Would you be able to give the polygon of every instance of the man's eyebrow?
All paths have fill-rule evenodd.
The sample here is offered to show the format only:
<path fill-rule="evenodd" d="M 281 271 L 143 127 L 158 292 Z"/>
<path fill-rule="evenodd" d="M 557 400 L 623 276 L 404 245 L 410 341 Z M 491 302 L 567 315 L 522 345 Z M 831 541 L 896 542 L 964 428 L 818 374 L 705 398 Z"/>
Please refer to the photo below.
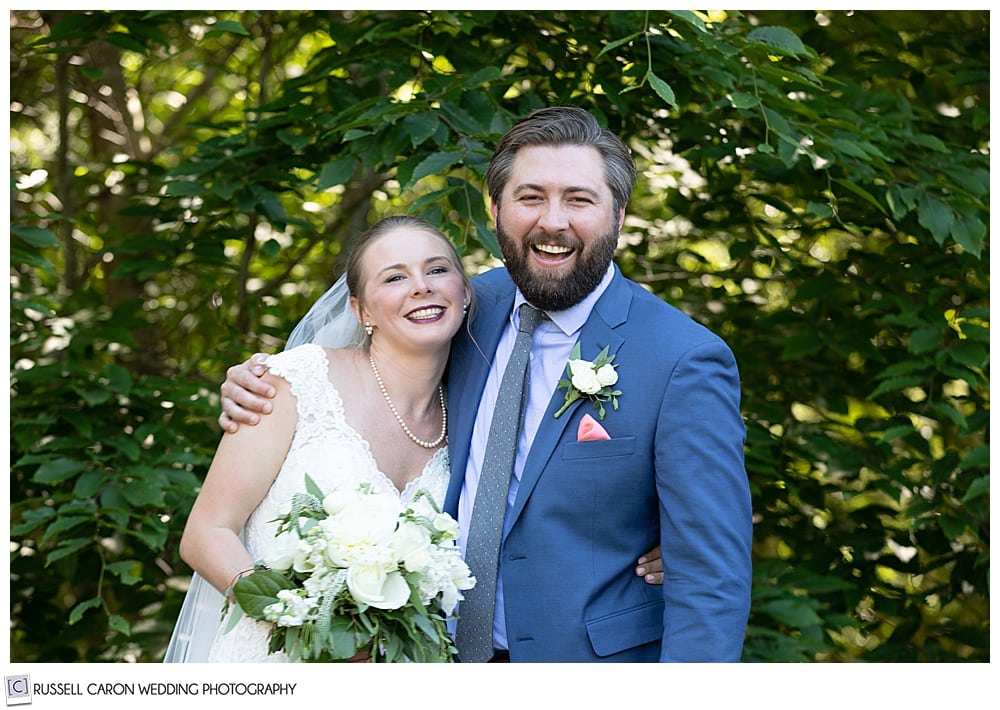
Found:
<path fill-rule="evenodd" d="M 563 194 L 577 192 L 583 192 L 597 197 L 599 194 L 597 190 L 586 186 L 578 186 L 572 185 L 562 190 Z M 545 188 L 541 185 L 533 183 L 523 183 L 513 188 L 512 192 L 515 194 L 524 190 L 544 192 Z"/>

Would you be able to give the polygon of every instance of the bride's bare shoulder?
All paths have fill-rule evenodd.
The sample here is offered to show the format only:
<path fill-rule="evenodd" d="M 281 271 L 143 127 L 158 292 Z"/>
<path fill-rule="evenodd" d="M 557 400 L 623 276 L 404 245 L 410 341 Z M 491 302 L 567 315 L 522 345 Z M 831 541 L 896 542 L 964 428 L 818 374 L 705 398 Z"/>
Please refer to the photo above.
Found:
<path fill-rule="evenodd" d="M 331 363 L 350 363 L 354 362 L 363 355 L 363 351 L 358 348 L 344 347 L 338 348 L 326 347 L 322 347 Z"/>
<path fill-rule="evenodd" d="M 356 348 L 334 348 L 324 347 L 328 362 L 331 375 L 334 377 L 335 381 L 356 376 L 358 365 L 363 355 L 362 351 Z"/>

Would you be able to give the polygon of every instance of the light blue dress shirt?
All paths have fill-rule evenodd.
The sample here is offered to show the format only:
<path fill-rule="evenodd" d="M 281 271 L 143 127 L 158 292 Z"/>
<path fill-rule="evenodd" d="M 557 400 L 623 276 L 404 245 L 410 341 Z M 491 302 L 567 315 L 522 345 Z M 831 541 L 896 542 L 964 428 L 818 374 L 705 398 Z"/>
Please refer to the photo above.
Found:
<path fill-rule="evenodd" d="M 515 501 L 525 460 L 559 380 L 564 376 L 570 354 L 581 330 L 597 301 L 609 285 L 614 275 L 615 265 L 611 264 L 597 287 L 580 303 L 563 311 L 547 312 L 548 319 L 541 322 L 534 333 L 529 363 L 529 389 L 507 502 L 508 526 L 510 512 Z M 517 333 L 518 307 L 527 301 L 518 289 L 505 331 L 500 339 L 477 412 L 458 510 L 458 519 L 460 530 L 458 544 L 464 552 L 473 507 L 490 427 L 501 379 L 512 350 Z M 494 628 L 494 647 L 507 650 L 502 579 L 498 574 Z"/>

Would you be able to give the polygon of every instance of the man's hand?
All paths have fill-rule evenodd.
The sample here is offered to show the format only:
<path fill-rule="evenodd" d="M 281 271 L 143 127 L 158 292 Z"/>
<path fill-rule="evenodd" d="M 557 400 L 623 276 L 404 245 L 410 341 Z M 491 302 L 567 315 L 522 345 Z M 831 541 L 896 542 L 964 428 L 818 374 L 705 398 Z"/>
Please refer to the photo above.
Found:
<path fill-rule="evenodd" d="M 661 550 L 660 546 L 656 546 L 642 556 L 637 560 L 636 575 L 643 577 L 648 584 L 663 585 L 663 572 Z"/>
<path fill-rule="evenodd" d="M 270 414 L 272 406 L 270 400 L 275 394 L 274 388 L 260 377 L 267 371 L 263 363 L 266 355 L 258 352 L 245 362 L 231 367 L 227 371 L 227 376 L 220 388 L 222 399 L 222 411 L 218 420 L 220 427 L 228 433 L 235 433 L 241 424 L 256 425 L 260 420 L 260 414 Z"/>

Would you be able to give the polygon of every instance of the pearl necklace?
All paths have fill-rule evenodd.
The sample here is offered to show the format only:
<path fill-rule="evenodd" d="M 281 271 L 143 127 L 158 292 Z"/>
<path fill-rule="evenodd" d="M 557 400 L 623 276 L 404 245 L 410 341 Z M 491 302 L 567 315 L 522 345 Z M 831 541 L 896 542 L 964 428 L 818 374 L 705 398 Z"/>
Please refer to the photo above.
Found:
<path fill-rule="evenodd" d="M 398 412 L 387 391 L 382 378 L 376 366 L 373 356 L 369 352 L 369 361 L 377 383 L 392 413 L 406 435 L 415 443 L 422 447 L 430 449 L 438 446 L 444 441 L 447 430 L 447 413 L 443 391 L 443 387 L 439 384 L 438 391 L 442 412 L 442 418 L 441 433 L 435 441 L 430 442 L 420 439 L 413 434 Z"/>

